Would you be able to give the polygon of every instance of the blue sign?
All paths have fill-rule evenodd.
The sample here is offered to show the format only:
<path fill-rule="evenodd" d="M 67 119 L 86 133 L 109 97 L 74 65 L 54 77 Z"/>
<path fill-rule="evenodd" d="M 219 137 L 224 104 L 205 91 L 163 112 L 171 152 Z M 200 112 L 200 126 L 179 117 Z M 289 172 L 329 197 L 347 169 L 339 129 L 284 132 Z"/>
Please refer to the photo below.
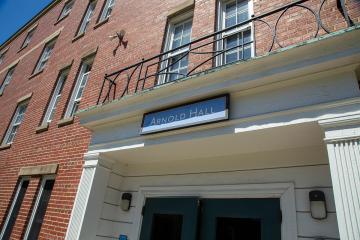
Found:
<path fill-rule="evenodd" d="M 119 240 L 128 240 L 128 237 L 126 235 L 122 235 L 122 233 L 119 237 Z"/>
<path fill-rule="evenodd" d="M 225 120 L 229 119 L 228 110 L 229 97 L 230 96 L 226 95 L 221 96 L 192 103 L 160 111 L 153 112 L 144 114 L 142 126 L 140 134 L 146 134 L 164 131 L 181 128 L 197 125 Z"/>

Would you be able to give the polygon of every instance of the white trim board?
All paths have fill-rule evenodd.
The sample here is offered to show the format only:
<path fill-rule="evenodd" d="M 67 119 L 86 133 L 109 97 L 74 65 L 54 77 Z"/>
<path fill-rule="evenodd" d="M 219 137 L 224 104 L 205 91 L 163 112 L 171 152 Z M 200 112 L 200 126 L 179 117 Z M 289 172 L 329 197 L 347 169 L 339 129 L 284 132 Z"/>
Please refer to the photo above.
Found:
<path fill-rule="evenodd" d="M 273 198 L 275 197 L 280 198 L 280 203 L 282 214 L 282 218 L 281 235 L 284 240 L 297 240 L 297 228 L 296 209 L 294 185 L 293 183 L 270 183 L 268 184 L 251 184 L 229 185 L 208 185 L 188 186 L 140 187 L 139 194 L 137 200 L 137 207 L 135 215 L 133 232 L 136 239 L 140 239 L 141 226 L 142 220 L 142 214 L 141 216 L 142 207 L 145 203 L 146 198 L 153 197 L 172 197 L 197 196 L 201 198 Z"/>

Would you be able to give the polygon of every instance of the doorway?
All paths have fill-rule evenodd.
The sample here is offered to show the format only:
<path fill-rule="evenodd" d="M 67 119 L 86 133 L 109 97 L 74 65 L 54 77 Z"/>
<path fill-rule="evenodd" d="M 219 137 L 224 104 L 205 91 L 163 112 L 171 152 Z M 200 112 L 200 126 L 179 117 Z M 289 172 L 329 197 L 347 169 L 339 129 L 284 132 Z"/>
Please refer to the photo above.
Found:
<path fill-rule="evenodd" d="M 145 205 L 143 211 L 143 219 L 141 231 L 140 240 L 243 240 L 281 240 L 281 221 L 280 198 L 248 199 L 203 199 L 194 197 L 172 198 L 168 198 L 146 198 Z"/>

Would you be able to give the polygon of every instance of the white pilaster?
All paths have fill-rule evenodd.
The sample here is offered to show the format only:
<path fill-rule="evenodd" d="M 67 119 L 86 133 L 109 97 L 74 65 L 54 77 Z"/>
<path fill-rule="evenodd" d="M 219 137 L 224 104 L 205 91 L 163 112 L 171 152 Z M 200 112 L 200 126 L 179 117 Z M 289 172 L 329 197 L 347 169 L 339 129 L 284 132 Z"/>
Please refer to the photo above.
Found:
<path fill-rule="evenodd" d="M 319 122 L 324 129 L 325 133 L 325 141 L 327 146 L 332 181 L 340 236 L 341 240 L 360 240 L 360 115 L 352 115 L 338 118 L 324 120 Z"/>
<path fill-rule="evenodd" d="M 109 162 L 102 159 L 98 153 L 86 153 L 84 158 L 85 162 L 77 193 L 65 239 L 70 240 L 87 240 L 94 239 L 96 234 L 97 226 L 100 216 L 106 188 L 111 170 L 110 169 Z"/>

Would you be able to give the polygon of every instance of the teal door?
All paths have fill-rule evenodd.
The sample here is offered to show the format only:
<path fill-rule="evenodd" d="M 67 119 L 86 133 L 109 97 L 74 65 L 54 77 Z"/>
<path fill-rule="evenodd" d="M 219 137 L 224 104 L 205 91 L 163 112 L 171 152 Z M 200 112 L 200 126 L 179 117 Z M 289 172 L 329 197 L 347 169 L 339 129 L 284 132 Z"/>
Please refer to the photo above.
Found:
<path fill-rule="evenodd" d="M 201 240 L 281 240 L 281 223 L 280 200 L 275 198 L 273 199 L 205 199 L 201 201 L 201 227 L 200 232 Z"/>
<path fill-rule="evenodd" d="M 198 211 L 199 201 L 197 198 L 148 198 L 145 203 L 145 207 L 143 211 L 143 219 L 140 240 L 195 240 L 197 228 Z"/>
<path fill-rule="evenodd" d="M 209 199 L 187 198 L 148 198 L 145 204 L 140 240 L 281 240 L 281 221 L 280 200 L 275 198 L 273 199 Z"/>

